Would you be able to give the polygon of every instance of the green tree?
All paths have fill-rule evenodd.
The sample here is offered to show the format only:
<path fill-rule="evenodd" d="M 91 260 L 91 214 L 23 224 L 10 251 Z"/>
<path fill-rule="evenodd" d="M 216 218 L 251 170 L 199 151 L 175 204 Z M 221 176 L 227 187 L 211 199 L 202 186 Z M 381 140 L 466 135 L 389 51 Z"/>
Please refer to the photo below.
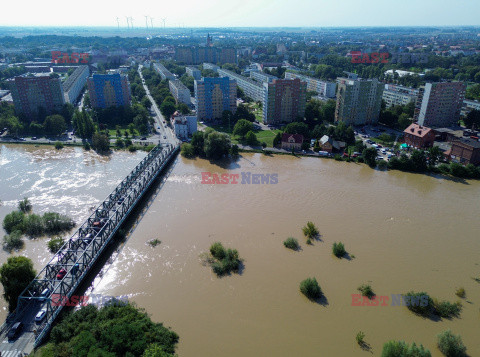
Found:
<path fill-rule="evenodd" d="M 414 343 L 411 345 L 409 345 L 403 341 L 396 341 L 392 340 L 384 344 L 382 351 L 381 357 L 431 357 L 431 354 L 429 350 L 424 348 L 423 345 L 418 346 Z"/>
<path fill-rule="evenodd" d="M 163 116 L 168 120 L 173 114 L 176 110 L 176 108 L 175 104 L 168 100 L 165 100 L 160 106 L 160 110 Z"/>
<path fill-rule="evenodd" d="M 466 348 L 463 343 L 460 335 L 455 335 L 449 330 L 440 333 L 437 337 L 437 343 L 438 347 L 443 354 L 448 357 L 461 357 L 466 355 Z"/>
<path fill-rule="evenodd" d="M 181 149 L 181 155 L 187 158 L 191 158 L 195 157 L 195 149 L 193 145 L 188 143 L 183 143 Z"/>
<path fill-rule="evenodd" d="M 44 124 L 44 130 L 47 135 L 55 136 L 59 136 L 60 135 L 66 131 L 67 127 L 65 120 L 61 115 L 55 114 L 56 115 L 51 115 L 46 117 Z"/>
<path fill-rule="evenodd" d="M 150 344 L 147 348 L 142 356 L 143 357 L 174 357 L 174 355 L 166 352 L 164 350 L 159 344 Z"/>
<path fill-rule="evenodd" d="M 4 293 L 3 295 L 8 304 L 9 312 L 11 312 L 17 307 L 17 300 L 21 293 L 36 276 L 36 272 L 33 267 L 33 263 L 29 258 L 21 256 L 9 257 L 7 261 L 0 268 L 0 281 L 3 285 Z"/>
<path fill-rule="evenodd" d="M 27 197 L 26 196 L 23 200 L 19 201 L 18 206 L 19 210 L 24 213 L 28 213 L 31 212 L 32 208 L 32 204 L 31 203 Z"/>
<path fill-rule="evenodd" d="M 273 140 L 273 147 L 276 147 L 280 145 L 282 140 L 282 133 L 280 132 L 278 132 Z"/>
<path fill-rule="evenodd" d="M 480 128 L 480 110 L 471 110 L 464 119 L 465 126 L 468 128 Z"/>
<path fill-rule="evenodd" d="M 9 234 L 16 230 L 23 231 L 23 223 L 25 218 L 25 214 L 23 212 L 19 211 L 14 211 L 6 215 L 3 221 L 3 227 L 5 231 Z"/>
<path fill-rule="evenodd" d="M 376 162 L 377 152 L 375 148 L 366 148 L 365 150 L 364 148 L 362 155 L 364 159 L 364 162 L 370 166 L 370 167 L 374 167 L 376 166 Z"/>
<path fill-rule="evenodd" d="M 249 132 L 253 130 L 253 124 L 249 121 L 245 119 L 240 119 L 235 125 L 233 131 L 233 135 L 235 136 L 239 136 L 243 139 L 246 135 Z"/>
<path fill-rule="evenodd" d="M 108 152 L 110 143 L 109 138 L 105 134 L 95 133 L 94 133 L 92 137 L 92 146 L 96 151 L 101 152 Z"/>
<path fill-rule="evenodd" d="M 246 135 L 245 134 L 245 139 L 247 144 L 253 146 L 258 144 L 258 141 L 256 136 L 254 132 L 252 131 L 248 131 Z"/>
<path fill-rule="evenodd" d="M 204 140 L 204 151 L 207 158 L 212 159 L 219 159 L 223 156 L 228 155 L 231 145 L 229 136 L 223 133 L 213 131 L 213 132 L 206 133 L 206 136 Z"/>
<path fill-rule="evenodd" d="M 293 122 L 291 123 L 290 123 L 285 127 L 284 132 L 290 134 L 299 134 L 303 135 L 304 139 L 308 139 L 310 136 L 308 125 L 304 123 L 300 122 Z"/>
<path fill-rule="evenodd" d="M 433 167 L 434 165 L 435 167 L 442 155 L 442 152 L 438 146 L 432 146 L 432 147 L 428 149 L 428 153 L 429 165 Z"/>

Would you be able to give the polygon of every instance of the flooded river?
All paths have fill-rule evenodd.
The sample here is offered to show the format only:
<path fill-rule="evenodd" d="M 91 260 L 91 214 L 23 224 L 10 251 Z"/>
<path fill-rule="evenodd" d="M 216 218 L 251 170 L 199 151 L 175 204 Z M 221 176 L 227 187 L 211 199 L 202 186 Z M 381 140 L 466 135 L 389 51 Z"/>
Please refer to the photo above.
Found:
<path fill-rule="evenodd" d="M 380 355 L 383 343 L 391 339 L 422 343 L 436 356 L 441 356 L 435 345 L 437 334 L 447 329 L 461 335 L 470 355 L 480 356 L 478 337 L 480 322 L 480 284 L 471 278 L 480 278 L 480 183 L 475 181 L 457 181 L 408 173 L 374 171 L 366 166 L 323 159 L 282 156 L 269 157 L 258 154 L 244 154 L 237 162 L 216 165 L 204 160 L 189 160 L 178 158 L 169 177 L 149 208 L 133 228 L 119 254 L 94 283 L 93 292 L 115 296 L 124 295 L 149 312 L 153 319 L 173 328 L 180 336 L 178 352 L 181 357 L 216 356 L 371 356 L 356 345 L 355 336 L 358 331 L 363 331 L 374 355 Z M 108 158 L 78 149 L 55 150 L 22 146 L 1 146 L 0 159 L 0 219 L 14 208 L 17 200 L 25 196 L 31 197 L 35 212 L 53 210 L 72 215 L 78 222 L 88 216 L 90 207 L 99 203 L 145 154 L 116 153 Z M 410 291 L 424 291 L 439 299 L 456 301 L 455 289 L 463 286 L 467 294 L 460 318 L 435 321 L 418 317 L 402 306 L 352 306 L 352 295 L 362 283 L 369 283 L 376 294 L 389 296 Z M 215 240 L 238 250 L 245 267 L 241 274 L 217 278 L 208 267 L 203 266 L 200 257 Z M 278 174 L 278 184 L 241 184 L 209 185 L 201 183 L 201 172 Z M 312 303 L 299 293 L 299 282 L 308 277 L 316 277 L 326 297 L 323 304 Z M 38 269 L 50 258 L 43 239 L 26 242 L 25 250 L 18 252 L 33 259 Z M 310 247 L 305 242 L 300 228 L 310 220 L 316 224 L 323 236 Z M 343 241 L 351 259 L 338 259 L 332 256 L 332 243 Z M 290 235 L 301 241 L 302 251 L 295 252 L 285 249 L 282 243 Z M 163 242 L 154 249 L 145 243 L 156 237 Z M 4 262 L 9 254 L 1 252 L 0 262 Z"/>

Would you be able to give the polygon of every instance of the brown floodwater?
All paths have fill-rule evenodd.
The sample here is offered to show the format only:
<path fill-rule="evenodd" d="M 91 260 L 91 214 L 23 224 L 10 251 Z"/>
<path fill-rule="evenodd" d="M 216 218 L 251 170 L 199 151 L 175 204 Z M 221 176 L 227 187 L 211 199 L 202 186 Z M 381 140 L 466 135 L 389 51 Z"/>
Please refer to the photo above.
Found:
<path fill-rule="evenodd" d="M 171 327 L 180 335 L 179 356 L 360 356 L 372 354 L 357 347 L 355 336 L 358 331 L 363 331 L 374 355 L 380 355 L 383 343 L 392 339 L 424 344 L 435 356 L 442 356 L 436 347 L 436 334 L 448 329 L 461 336 L 471 356 L 480 355 L 478 335 L 480 320 L 480 284 L 472 278 L 480 278 L 480 183 L 476 181 L 455 181 L 443 178 L 392 171 L 384 172 L 373 170 L 366 166 L 324 159 L 245 154 L 235 163 L 213 164 L 205 160 L 177 159 L 170 175 L 149 207 L 134 225 L 119 253 L 94 281 L 92 293 L 116 296 L 125 294 L 139 306 L 145 308 L 154 320 Z M 2 146 L 0 157 L 0 199 L 5 203 L 0 209 L 0 218 L 15 207 L 16 201 L 24 196 L 32 197 L 34 209 L 60 211 L 82 219 L 88 215 L 89 207 L 101 201 L 141 158 L 143 154 L 115 153 L 109 159 L 75 149 L 61 150 Z M 466 293 L 460 318 L 434 320 L 421 318 L 402 306 L 352 306 L 352 295 L 362 283 L 369 283 L 376 294 L 389 296 L 410 291 L 424 291 L 439 299 L 456 301 L 455 289 L 464 286 Z M 241 274 L 217 278 L 208 266 L 203 266 L 201 256 L 214 241 L 220 241 L 227 247 L 237 248 L 245 263 Z M 201 172 L 278 174 L 278 184 L 243 184 L 209 185 L 201 183 Z M 316 277 L 325 295 L 322 303 L 311 302 L 299 293 L 299 282 L 308 277 Z M 37 268 L 49 258 L 44 239 L 26 242 L 26 248 L 21 252 L 35 260 Z M 314 221 L 321 233 L 321 239 L 310 246 L 305 243 L 301 228 L 308 221 Z M 337 259 L 331 254 L 333 242 L 343 241 L 351 259 Z M 285 249 L 282 243 L 290 235 L 301 241 L 302 251 L 295 252 Z M 163 242 L 154 249 L 145 243 L 156 237 Z M 7 253 L 1 252 L 0 262 L 6 261 Z"/>

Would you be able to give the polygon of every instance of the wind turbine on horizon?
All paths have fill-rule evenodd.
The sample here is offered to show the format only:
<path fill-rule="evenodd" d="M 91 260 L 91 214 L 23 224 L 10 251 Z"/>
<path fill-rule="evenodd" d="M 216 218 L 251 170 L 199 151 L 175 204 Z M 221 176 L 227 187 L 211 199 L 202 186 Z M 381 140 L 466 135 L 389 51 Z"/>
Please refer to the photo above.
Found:
<path fill-rule="evenodd" d="M 152 30 L 153 28 L 153 19 L 154 18 L 150 17 L 151 27 Z"/>
<path fill-rule="evenodd" d="M 127 26 L 128 30 L 130 28 L 129 23 L 129 19 L 126 15 L 125 19 L 126 18 Z"/>
<path fill-rule="evenodd" d="M 162 18 L 163 23 L 163 27 L 165 30 L 165 24 L 166 18 Z"/>
<path fill-rule="evenodd" d="M 143 16 L 145 17 L 146 28 L 148 31 L 148 16 L 146 15 Z"/>
<path fill-rule="evenodd" d="M 117 24 L 118 30 L 119 28 L 119 20 L 118 16 L 116 18 Z"/>
<path fill-rule="evenodd" d="M 134 26 L 133 23 L 134 18 L 130 16 L 129 18 L 130 20 L 131 27 L 133 30 Z"/>

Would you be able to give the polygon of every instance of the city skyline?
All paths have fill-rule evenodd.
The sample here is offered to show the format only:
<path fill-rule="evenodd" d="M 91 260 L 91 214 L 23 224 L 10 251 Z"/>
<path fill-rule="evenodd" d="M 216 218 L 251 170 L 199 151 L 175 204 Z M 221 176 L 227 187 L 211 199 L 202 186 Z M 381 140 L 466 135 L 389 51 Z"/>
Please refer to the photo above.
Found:
<path fill-rule="evenodd" d="M 301 7 L 292 0 L 259 0 L 232 0 L 227 3 L 219 0 L 205 0 L 201 6 L 194 0 L 179 0 L 173 3 L 161 4 L 152 4 L 144 0 L 137 1 L 133 9 L 129 3 L 99 3 L 92 0 L 85 0 L 75 11 L 75 17 L 65 16 L 66 9 L 45 7 L 42 3 L 27 0 L 21 3 L 9 2 L 5 3 L 0 18 L 0 26 L 84 26 L 88 27 L 103 26 L 127 28 L 126 17 L 133 17 L 134 28 L 169 27 L 358 27 L 373 26 L 378 27 L 391 26 L 480 26 L 479 16 L 480 4 L 466 0 L 457 1 L 454 8 L 448 0 L 425 0 L 421 2 L 410 0 L 405 0 L 400 8 L 385 7 L 385 1 L 371 0 L 367 3 L 356 0 L 345 0 L 341 4 L 325 1 L 304 0 Z M 145 15 L 149 17 L 146 23 Z"/>

